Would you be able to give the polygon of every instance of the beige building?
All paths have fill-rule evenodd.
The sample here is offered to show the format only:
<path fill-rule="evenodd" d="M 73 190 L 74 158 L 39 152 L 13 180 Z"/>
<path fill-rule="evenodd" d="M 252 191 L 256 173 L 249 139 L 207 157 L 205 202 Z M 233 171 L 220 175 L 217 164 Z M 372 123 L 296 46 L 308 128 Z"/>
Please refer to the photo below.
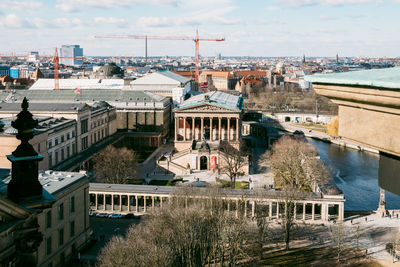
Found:
<path fill-rule="evenodd" d="M 67 103 L 58 104 L 40 103 L 30 103 L 30 109 L 39 121 L 34 137 L 30 142 L 37 151 L 42 154 L 44 158 L 39 164 L 39 170 L 45 170 L 54 167 L 75 155 L 89 148 L 117 131 L 117 117 L 116 109 L 104 102 L 91 105 L 80 103 L 71 104 Z M 9 122 L 0 134 L 0 167 L 9 169 L 11 165 L 5 156 L 9 154 L 15 149 L 19 142 L 15 137 L 17 131 L 11 127 Z M 14 119 L 20 108 L 18 103 L 0 103 L 0 118 L 7 122 Z"/>
<path fill-rule="evenodd" d="M 241 119 L 243 99 L 240 97 L 218 91 L 214 91 L 192 97 L 185 101 L 174 110 L 175 124 L 175 148 L 178 152 L 172 155 L 167 162 L 163 162 L 164 166 L 167 164 L 168 170 L 178 174 L 184 173 L 190 170 L 212 170 L 217 169 L 223 165 L 221 154 L 220 145 L 222 141 L 226 141 L 234 148 L 239 149 L 241 138 Z M 246 172 L 249 172 L 247 167 Z"/>
<path fill-rule="evenodd" d="M 38 216 L 39 231 L 43 234 L 43 240 L 38 249 L 38 266 L 61 266 L 71 259 L 71 257 L 76 257 L 78 252 L 86 243 L 90 237 L 89 218 L 89 205 L 88 194 L 89 184 L 86 175 L 82 173 L 43 171 L 39 173 L 39 180 L 45 189 L 56 199 L 51 208 L 43 210 Z"/>

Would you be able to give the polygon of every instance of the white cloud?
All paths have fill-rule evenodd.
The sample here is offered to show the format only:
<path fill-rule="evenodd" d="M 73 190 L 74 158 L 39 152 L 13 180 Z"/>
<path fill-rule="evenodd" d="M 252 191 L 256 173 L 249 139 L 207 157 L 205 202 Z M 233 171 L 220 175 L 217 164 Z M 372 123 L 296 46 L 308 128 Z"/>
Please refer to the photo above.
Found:
<path fill-rule="evenodd" d="M 275 11 L 279 9 L 279 7 L 278 6 L 270 5 L 265 8 L 269 11 Z"/>
<path fill-rule="evenodd" d="M 329 16 L 322 15 L 318 17 L 320 18 L 318 19 L 323 20 L 328 20 L 332 21 L 333 20 L 337 20 L 338 18 L 339 17 Z"/>
<path fill-rule="evenodd" d="M 178 6 L 178 0 L 118 0 L 120 1 L 111 0 L 57 0 L 56 8 L 65 12 L 72 12 L 80 10 L 78 9 L 91 8 L 108 8 L 106 9 L 112 8 L 131 7 L 138 4 L 147 4 L 165 6 Z"/>
<path fill-rule="evenodd" d="M 43 3 L 38 1 L 25 1 L 7 0 L 1 0 L 0 3 L 0 9 L 10 10 L 23 11 L 34 11 L 37 9 L 41 8 L 43 5 Z"/>
<path fill-rule="evenodd" d="M 112 17 L 96 17 L 93 19 L 94 23 L 101 24 L 109 24 L 117 26 L 123 28 L 123 27 L 127 27 L 127 22 L 125 19 Z"/>
<path fill-rule="evenodd" d="M 347 5 L 368 4 L 374 4 L 372 3 L 378 4 L 382 3 L 382 0 L 280 0 L 280 1 L 283 5 L 296 7 L 303 6 L 311 6 L 320 5 L 337 6 Z M 396 1 L 400 1 L 400 0 L 394 0 Z"/>
<path fill-rule="evenodd" d="M 36 26 L 30 22 L 26 19 L 21 18 L 19 17 L 15 14 L 9 14 L 4 17 L 5 18 L 0 18 L 0 26 L 4 26 L 10 28 L 32 28 Z"/>

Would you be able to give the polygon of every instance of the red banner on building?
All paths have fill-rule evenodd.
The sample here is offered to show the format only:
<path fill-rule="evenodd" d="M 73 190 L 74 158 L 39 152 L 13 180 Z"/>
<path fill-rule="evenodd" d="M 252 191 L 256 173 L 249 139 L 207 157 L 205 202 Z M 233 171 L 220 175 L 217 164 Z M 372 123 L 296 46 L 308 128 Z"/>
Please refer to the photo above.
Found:
<path fill-rule="evenodd" d="M 216 167 L 216 156 L 211 156 L 210 169 L 215 169 Z"/>

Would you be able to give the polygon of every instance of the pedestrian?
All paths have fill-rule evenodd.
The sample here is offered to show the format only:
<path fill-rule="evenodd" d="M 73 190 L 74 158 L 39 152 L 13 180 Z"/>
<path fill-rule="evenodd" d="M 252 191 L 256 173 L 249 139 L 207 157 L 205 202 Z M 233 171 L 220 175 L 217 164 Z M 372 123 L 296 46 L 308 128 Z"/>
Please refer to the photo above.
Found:
<path fill-rule="evenodd" d="M 368 254 L 368 249 L 366 249 L 365 252 L 365 256 L 369 255 Z"/>
<path fill-rule="evenodd" d="M 365 217 L 365 222 L 367 222 L 367 217 Z"/>
<path fill-rule="evenodd" d="M 353 219 L 351 219 L 351 223 L 353 226 Z"/>
<path fill-rule="evenodd" d="M 400 214 L 396 214 L 397 219 L 398 219 L 398 215 Z"/>

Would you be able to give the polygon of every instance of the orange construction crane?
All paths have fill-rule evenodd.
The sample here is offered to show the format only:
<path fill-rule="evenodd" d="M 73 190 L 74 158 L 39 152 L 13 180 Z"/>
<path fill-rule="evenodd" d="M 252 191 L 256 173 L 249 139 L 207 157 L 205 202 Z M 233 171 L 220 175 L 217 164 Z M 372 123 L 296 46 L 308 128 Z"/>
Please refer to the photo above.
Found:
<path fill-rule="evenodd" d="M 163 36 L 141 35 L 132 35 L 110 36 L 94 36 L 94 38 L 127 39 L 144 39 L 145 41 L 145 47 L 146 53 L 145 51 L 146 60 L 147 62 L 147 41 L 148 39 L 155 40 L 191 40 L 195 42 L 195 77 L 196 87 L 198 86 L 199 82 L 199 42 L 202 41 L 215 41 L 219 42 L 221 41 L 225 41 L 225 38 L 214 39 L 204 38 L 199 38 L 198 31 L 197 29 L 195 38 L 191 37 L 167 36 Z"/>

